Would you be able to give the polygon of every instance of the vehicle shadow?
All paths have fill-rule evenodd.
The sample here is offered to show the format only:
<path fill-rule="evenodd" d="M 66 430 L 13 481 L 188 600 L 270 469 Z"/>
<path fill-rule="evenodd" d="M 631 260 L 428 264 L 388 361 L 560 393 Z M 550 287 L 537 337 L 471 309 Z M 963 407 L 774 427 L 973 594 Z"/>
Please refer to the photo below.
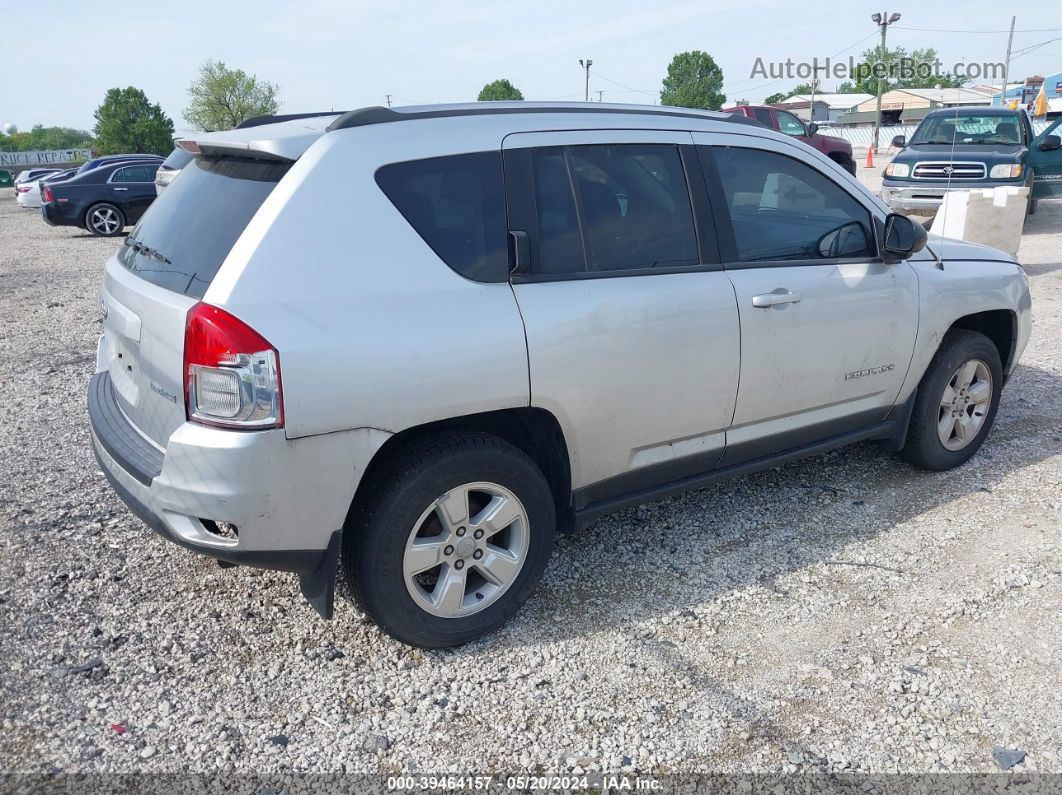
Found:
<path fill-rule="evenodd" d="M 516 618 L 500 631 L 464 648 L 428 653 L 441 659 L 487 659 L 514 645 L 547 646 L 561 640 L 614 632 L 620 645 L 636 649 L 640 665 L 663 676 L 684 679 L 720 712 L 754 727 L 757 735 L 801 747 L 804 740 L 792 740 L 770 711 L 741 694 L 703 664 L 704 645 L 711 642 L 702 623 L 697 631 L 696 648 L 671 640 L 668 625 L 652 619 L 690 620 L 709 607 L 705 622 L 723 624 L 740 606 L 717 605 L 753 585 L 770 590 L 785 600 L 787 587 L 775 583 L 784 576 L 825 562 L 839 572 L 882 569 L 882 576 L 904 578 L 902 564 L 885 565 L 858 561 L 859 552 L 848 549 L 888 533 L 897 525 L 977 491 L 991 491 L 1012 473 L 1062 452 L 1062 376 L 1033 367 L 1019 367 L 1005 390 L 995 426 L 978 455 L 956 472 L 933 473 L 916 470 L 880 445 L 866 442 L 604 518 L 580 534 L 558 539 L 543 586 Z M 831 588 L 827 574 L 821 588 Z"/>
<path fill-rule="evenodd" d="M 825 561 L 839 562 L 847 548 L 888 532 L 897 525 L 976 491 L 990 491 L 1011 473 L 1062 452 L 1062 376 L 1036 368 L 1019 366 L 1004 392 L 997 420 L 984 446 L 970 462 L 954 472 L 932 473 L 915 469 L 878 444 L 866 443 L 828 453 L 603 518 L 580 534 L 558 539 L 542 588 L 510 625 L 481 642 L 448 654 L 479 655 L 517 635 L 520 643 L 546 642 L 637 625 L 644 620 L 694 609 L 753 584 L 768 585 L 779 577 Z"/>

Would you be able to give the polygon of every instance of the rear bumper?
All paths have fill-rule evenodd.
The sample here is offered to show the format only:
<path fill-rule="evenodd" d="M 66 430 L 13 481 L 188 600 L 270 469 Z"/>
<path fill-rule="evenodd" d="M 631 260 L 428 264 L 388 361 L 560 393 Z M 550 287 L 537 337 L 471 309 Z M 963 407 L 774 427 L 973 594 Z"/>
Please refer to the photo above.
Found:
<path fill-rule="evenodd" d="M 991 189 L 998 187 L 1020 187 L 1026 184 L 1020 181 L 968 181 L 947 183 L 919 182 L 891 182 L 884 180 L 880 193 L 882 200 L 893 210 L 937 210 L 942 203 L 944 195 L 949 192 Z"/>
<path fill-rule="evenodd" d="M 55 201 L 42 204 L 40 208 L 43 220 L 50 225 L 55 226 L 80 226 L 80 222 L 77 216 L 71 214 L 60 209 L 60 205 Z"/>
<path fill-rule="evenodd" d="M 226 431 L 185 423 L 173 433 L 164 452 L 144 437 L 126 417 L 115 400 L 107 371 L 93 375 L 88 392 L 88 407 L 95 455 L 108 482 L 135 515 L 161 536 L 184 547 L 225 562 L 298 573 L 303 593 L 321 614 L 330 618 L 336 558 L 343 524 L 359 478 L 382 439 L 354 431 L 289 441 L 282 430 L 254 432 Z M 216 522 L 232 523 L 238 530 L 238 538 L 225 538 L 213 531 Z"/>

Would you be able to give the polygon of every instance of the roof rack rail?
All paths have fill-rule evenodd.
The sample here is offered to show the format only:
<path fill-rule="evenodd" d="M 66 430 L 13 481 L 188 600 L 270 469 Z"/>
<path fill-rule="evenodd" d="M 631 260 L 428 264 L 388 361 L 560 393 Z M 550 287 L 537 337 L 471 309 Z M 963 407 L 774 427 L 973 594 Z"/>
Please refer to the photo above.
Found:
<path fill-rule="evenodd" d="M 290 114 L 270 115 L 266 115 L 249 118 L 237 125 L 235 129 L 244 129 L 273 123 L 277 123 L 302 119 L 334 115 L 341 115 L 347 113 L 343 111 L 330 111 L 326 112 L 314 112 Z"/>
<path fill-rule="evenodd" d="M 530 105 L 519 107 L 511 105 L 489 106 L 494 103 L 483 103 L 485 107 L 430 107 L 424 110 L 397 111 L 383 106 L 372 106 L 349 111 L 341 115 L 328 126 L 327 130 L 331 131 L 401 121 L 464 116 L 554 113 L 632 114 L 704 119 L 764 127 L 761 123 L 738 114 L 679 108 L 670 109 L 633 106 L 629 108 L 613 107 L 596 107 L 596 103 L 586 103 L 548 106 Z"/>

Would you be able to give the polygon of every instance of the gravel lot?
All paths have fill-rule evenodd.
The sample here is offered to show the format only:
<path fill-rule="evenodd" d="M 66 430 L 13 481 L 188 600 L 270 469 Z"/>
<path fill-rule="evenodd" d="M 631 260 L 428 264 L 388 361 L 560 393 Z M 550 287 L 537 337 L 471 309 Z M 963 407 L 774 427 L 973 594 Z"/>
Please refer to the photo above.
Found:
<path fill-rule="evenodd" d="M 303 604 L 293 576 L 241 568 L 226 570 L 157 538 L 126 511 L 94 464 L 83 405 L 99 330 L 97 292 L 104 262 L 116 244 L 43 224 L 36 212 L 19 211 L 7 190 L 0 201 L 0 469 L 4 474 L 0 544 L 0 757 L 7 772 L 229 770 L 371 772 L 641 771 L 999 771 L 996 747 L 1026 753 L 1013 771 L 1062 771 L 1062 634 L 1058 630 L 1062 604 L 1062 202 L 1045 202 L 1028 225 L 1021 253 L 1034 289 L 1034 337 L 1003 399 L 995 429 L 979 456 L 957 472 L 919 473 L 875 445 L 861 445 L 612 516 L 577 537 L 559 539 L 544 585 L 514 622 L 487 640 L 456 651 L 426 654 L 391 642 L 354 610 L 342 584 L 334 622 L 322 622 Z"/>

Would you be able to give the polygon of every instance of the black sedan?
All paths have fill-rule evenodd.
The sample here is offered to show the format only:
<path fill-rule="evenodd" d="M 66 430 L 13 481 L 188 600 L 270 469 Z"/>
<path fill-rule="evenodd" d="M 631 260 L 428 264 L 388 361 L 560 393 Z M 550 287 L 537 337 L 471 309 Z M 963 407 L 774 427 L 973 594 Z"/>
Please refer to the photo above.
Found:
<path fill-rule="evenodd" d="M 44 185 L 42 191 L 42 216 L 47 223 L 56 226 L 74 226 L 83 228 L 97 236 L 115 236 L 122 232 L 125 227 L 136 223 L 157 196 L 154 181 L 160 162 L 156 159 L 141 161 L 123 161 L 94 168 L 62 182 Z"/>

